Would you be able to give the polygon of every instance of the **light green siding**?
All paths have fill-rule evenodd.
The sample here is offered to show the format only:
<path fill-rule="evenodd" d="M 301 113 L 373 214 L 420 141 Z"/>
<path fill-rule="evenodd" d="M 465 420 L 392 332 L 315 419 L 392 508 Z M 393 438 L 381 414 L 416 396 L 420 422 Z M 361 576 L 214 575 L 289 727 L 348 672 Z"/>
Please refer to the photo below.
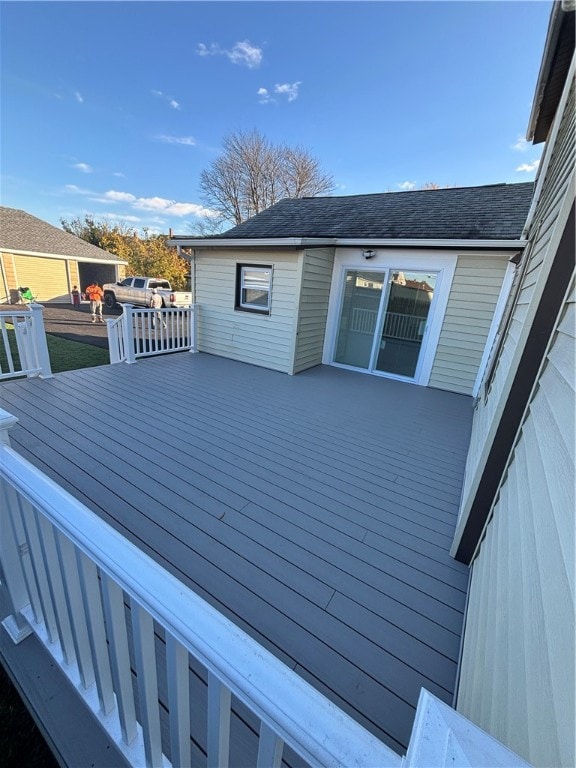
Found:
<path fill-rule="evenodd" d="M 294 373 L 296 373 L 322 363 L 322 358 L 334 257 L 334 249 L 313 249 L 305 252 L 303 258 L 301 288 L 294 360 Z"/>
<path fill-rule="evenodd" d="M 469 256 L 461 255 L 458 260 L 429 382 L 430 386 L 465 394 L 471 394 L 478 374 L 479 367 L 485 348 L 495 309 L 501 290 L 508 263 L 508 256 L 479 255 Z"/>
<path fill-rule="evenodd" d="M 296 310 L 300 276 L 299 254 L 292 252 L 281 252 L 197 251 L 195 256 L 194 299 L 198 307 L 198 350 L 288 373 L 292 373 Z M 270 316 L 235 310 L 236 268 L 237 263 L 271 265 L 273 269 Z"/>
<path fill-rule="evenodd" d="M 457 709 L 535 766 L 574 766 L 576 762 L 575 745 L 575 639 L 574 484 L 575 440 L 574 427 L 575 379 L 575 307 L 573 290 L 565 304 L 501 486 L 483 539 L 473 564 L 457 705 Z"/>
<path fill-rule="evenodd" d="M 466 467 L 463 510 L 469 505 L 495 432 L 502 404 L 508 395 L 529 330 L 531 314 L 535 311 L 531 307 L 542 293 L 555 253 L 550 244 L 561 232 L 565 222 L 558 220 L 566 197 L 574 194 L 573 186 L 574 180 L 573 174 L 575 161 L 575 116 L 574 87 L 573 83 L 563 116 L 555 145 L 551 149 L 551 156 L 530 233 L 531 244 L 525 253 L 526 265 L 520 265 L 515 282 L 512 288 L 510 301 L 515 302 L 513 308 L 507 308 L 504 317 L 509 316 L 509 322 L 503 330 L 504 340 L 499 350 L 487 391 L 482 391 L 475 413 L 470 449 Z"/>

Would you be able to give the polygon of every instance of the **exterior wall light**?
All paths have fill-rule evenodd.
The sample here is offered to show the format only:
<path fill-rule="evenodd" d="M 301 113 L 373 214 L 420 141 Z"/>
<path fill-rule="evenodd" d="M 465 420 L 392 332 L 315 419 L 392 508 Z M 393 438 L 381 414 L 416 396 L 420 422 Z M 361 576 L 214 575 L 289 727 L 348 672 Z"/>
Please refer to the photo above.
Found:
<path fill-rule="evenodd" d="M 368 260 L 371 259 L 376 256 L 376 251 L 374 250 L 368 249 L 366 250 L 362 250 L 362 254 L 364 258 Z"/>

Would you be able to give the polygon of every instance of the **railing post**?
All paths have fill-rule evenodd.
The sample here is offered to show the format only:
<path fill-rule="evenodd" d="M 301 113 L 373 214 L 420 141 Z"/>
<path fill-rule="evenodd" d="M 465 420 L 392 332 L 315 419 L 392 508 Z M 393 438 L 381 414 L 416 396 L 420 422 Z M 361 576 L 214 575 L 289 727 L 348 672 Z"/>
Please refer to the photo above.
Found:
<path fill-rule="evenodd" d="M 43 306 L 35 303 L 30 303 L 29 308 L 32 314 L 32 334 L 34 350 L 38 367 L 41 371 L 40 378 L 52 378 L 52 374 L 50 361 L 43 319 Z"/>
<path fill-rule="evenodd" d="M 107 328 L 107 333 L 110 363 L 115 364 L 122 362 L 119 346 L 119 337 L 116 321 L 110 318 L 106 318 L 105 320 Z"/>
<path fill-rule="evenodd" d="M 20 614 L 20 610 L 30 602 L 22 569 L 21 557 L 24 553 L 21 544 L 15 539 L 15 530 L 10 517 L 14 510 L 10 508 L 14 500 L 14 494 L 9 493 L 8 487 L 4 480 L 0 479 L 0 509 L 2 534 L 0 538 L 0 559 L 1 589 L 3 590 L 11 613 L 3 619 L 2 624 L 14 643 L 18 643 L 30 634 L 32 630 L 28 623 Z M 0 408 L 0 449 L 4 446 L 11 446 L 8 431 L 18 422 L 18 418 Z"/>
<path fill-rule="evenodd" d="M 189 323 L 190 345 L 191 343 L 190 352 L 193 353 L 198 353 L 197 336 L 197 304 L 192 304 L 189 309 Z"/>
<path fill-rule="evenodd" d="M 129 304 L 123 304 L 122 327 L 124 341 L 125 363 L 132 364 L 136 362 L 135 353 L 135 339 L 133 331 L 133 305 Z"/>

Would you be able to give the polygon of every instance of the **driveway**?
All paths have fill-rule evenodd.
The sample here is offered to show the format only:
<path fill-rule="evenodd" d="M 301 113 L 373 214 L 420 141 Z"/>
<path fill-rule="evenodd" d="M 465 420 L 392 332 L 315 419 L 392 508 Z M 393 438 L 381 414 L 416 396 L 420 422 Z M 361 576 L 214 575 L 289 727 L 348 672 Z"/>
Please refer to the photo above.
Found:
<path fill-rule="evenodd" d="M 105 323 L 92 324 L 89 308 L 89 303 L 83 303 L 77 311 L 69 304 L 45 304 L 43 314 L 46 333 L 70 340 L 89 344 L 103 348 L 108 349 L 107 329 Z M 104 307 L 103 319 L 119 316 L 122 311 L 120 307 L 109 309 Z"/>

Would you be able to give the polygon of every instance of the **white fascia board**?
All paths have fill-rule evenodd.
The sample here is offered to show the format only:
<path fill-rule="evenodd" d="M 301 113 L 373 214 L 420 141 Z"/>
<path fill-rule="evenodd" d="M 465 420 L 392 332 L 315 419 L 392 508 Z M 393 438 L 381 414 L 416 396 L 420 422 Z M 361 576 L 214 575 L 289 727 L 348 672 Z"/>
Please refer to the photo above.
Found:
<path fill-rule="evenodd" d="M 541 64 L 539 72 L 530 116 L 526 135 L 527 141 L 532 141 L 535 132 L 545 88 L 548 82 L 552 66 L 556 46 L 559 36 L 563 13 L 562 3 L 556 1 L 553 6 L 549 22 Z"/>
<path fill-rule="evenodd" d="M 193 247 L 198 249 L 202 248 L 251 247 L 298 247 L 302 248 L 327 245 L 340 246 L 403 248 L 428 248 L 492 250 L 522 250 L 527 244 L 527 240 L 478 240 L 456 239 L 431 239 L 357 238 L 304 238 L 228 239 L 210 239 L 198 240 L 182 238 L 173 238 L 167 242 L 169 246 Z"/>
<path fill-rule="evenodd" d="M 527 217 L 522 236 L 527 238 L 529 233 L 540 198 L 544 182 L 546 178 L 551 158 L 556 148 L 556 140 L 563 120 L 567 102 L 571 91 L 572 83 L 576 75 L 576 51 L 572 58 L 571 63 L 559 104 L 554 117 L 549 134 L 545 142 L 543 151 L 538 168 L 535 187 L 531 204 Z"/>
<path fill-rule="evenodd" d="M 248 248 L 255 247 L 286 247 L 303 248 L 312 246 L 333 245 L 337 243 L 337 238 L 308 238 L 304 237 L 300 238 L 293 237 L 289 238 L 237 238 L 191 239 L 185 238 L 172 238 L 166 242 L 170 246 L 192 247 L 197 249 L 206 248 L 215 248 L 238 247 Z"/>
<path fill-rule="evenodd" d="M 513 249 L 520 250 L 526 247 L 528 240 L 483 240 L 461 239 L 388 239 L 368 238 L 364 239 L 358 238 L 338 238 L 336 244 L 340 246 L 363 246 L 394 248 L 402 248 L 406 247 L 415 248 L 442 248 L 447 249 L 504 250 Z"/>
<path fill-rule="evenodd" d="M 127 260 L 117 259 L 110 259 L 76 256 L 68 254 L 60 254 L 40 252 L 26 251 L 19 249 L 15 249 L 5 248 L 0 246 L 0 252 L 12 254 L 16 255 L 29 256 L 54 259 L 63 259 L 82 262 L 109 264 L 128 264 Z"/>

